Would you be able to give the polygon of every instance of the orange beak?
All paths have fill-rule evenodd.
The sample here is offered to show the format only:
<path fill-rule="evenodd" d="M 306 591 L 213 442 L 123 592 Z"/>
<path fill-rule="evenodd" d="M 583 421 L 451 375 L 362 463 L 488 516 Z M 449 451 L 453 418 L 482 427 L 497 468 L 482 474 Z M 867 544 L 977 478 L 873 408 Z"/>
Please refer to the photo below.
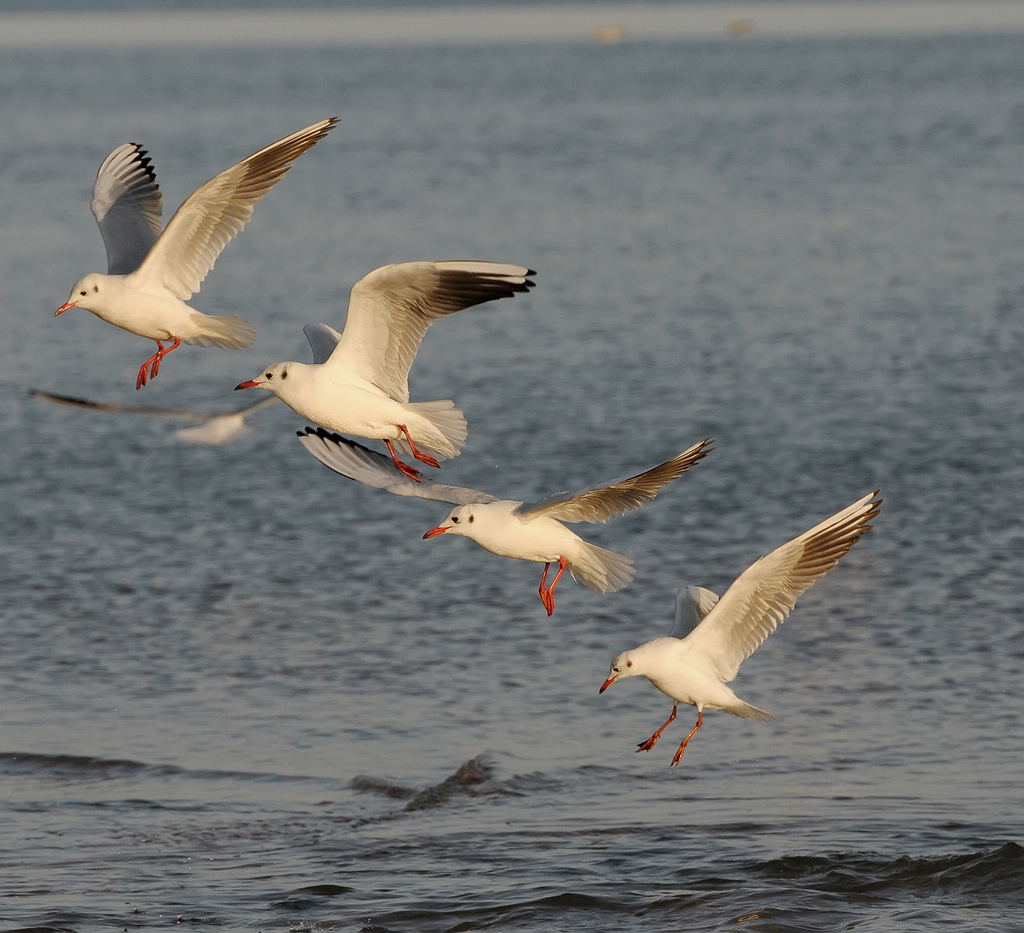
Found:
<path fill-rule="evenodd" d="M 259 387 L 260 384 L 252 380 L 248 380 L 243 382 L 242 382 L 234 387 L 234 390 L 238 391 L 237 390 L 250 388 Z"/>
<path fill-rule="evenodd" d="M 611 675 L 602 685 L 599 690 L 599 694 L 603 693 L 605 690 L 615 682 L 617 678 Z"/>
<path fill-rule="evenodd" d="M 55 316 L 57 316 L 72 308 L 76 307 L 77 303 L 69 300 L 70 301 L 66 302 L 55 311 Z"/>
<path fill-rule="evenodd" d="M 431 529 L 426 532 L 422 537 L 423 540 L 428 539 L 444 533 L 449 529 L 445 527 L 438 526 Z"/>

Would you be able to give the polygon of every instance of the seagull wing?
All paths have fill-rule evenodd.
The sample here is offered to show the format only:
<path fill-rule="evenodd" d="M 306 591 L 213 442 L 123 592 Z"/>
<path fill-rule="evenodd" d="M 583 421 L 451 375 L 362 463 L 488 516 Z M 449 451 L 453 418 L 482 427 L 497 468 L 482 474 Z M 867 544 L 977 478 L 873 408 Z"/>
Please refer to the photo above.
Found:
<path fill-rule="evenodd" d="M 872 526 L 870 522 L 879 513 L 882 500 L 876 498 L 876 490 L 758 560 L 742 573 L 701 622 L 685 639 L 691 649 L 708 657 L 719 677 L 726 683 L 736 676 L 742 662 L 753 653 L 790 613 L 798 597 L 829 571 Z"/>
<path fill-rule="evenodd" d="M 528 291 L 535 284 L 527 277 L 536 274 L 523 266 L 476 261 L 427 262 L 423 261 L 388 265 L 369 273 L 352 287 L 344 332 L 328 364 L 366 380 L 403 403 L 409 400 L 408 375 L 427 328 L 439 318 L 474 305 Z"/>
<path fill-rule="evenodd" d="M 325 323 L 304 325 L 303 331 L 312 349 L 313 359 L 314 364 L 322 364 L 330 358 L 341 337 L 340 333 Z"/>
<path fill-rule="evenodd" d="M 123 275 L 136 271 L 161 235 L 162 197 L 150 157 L 142 147 L 134 143 L 125 143 L 112 151 L 100 165 L 94 185 L 90 207 L 99 227 L 106 250 L 109 275 Z"/>
<path fill-rule="evenodd" d="M 200 422 L 207 420 L 211 415 L 201 412 L 178 408 L 109 403 L 35 390 L 31 390 L 30 395 L 53 403 L 85 410 L 112 412 L 122 412 Z"/>
<path fill-rule="evenodd" d="M 139 284 L 152 283 L 167 288 L 184 302 L 197 291 L 223 249 L 247 224 L 256 205 L 284 175 L 299 156 L 325 136 L 338 120 L 331 118 L 312 125 L 267 147 L 233 166 L 201 186 L 180 207 L 135 273 Z"/>
<path fill-rule="evenodd" d="M 679 588 L 676 595 L 674 624 L 668 636 L 682 639 L 704 619 L 719 600 L 718 595 L 705 587 L 697 586 L 685 586 Z"/>
<path fill-rule="evenodd" d="M 543 514 L 558 520 L 572 522 L 603 522 L 637 508 L 655 497 L 662 487 L 678 478 L 711 450 L 712 438 L 706 438 L 673 458 L 641 474 L 617 480 L 598 488 L 588 488 L 572 492 L 559 492 L 519 507 L 515 513 L 522 515 Z"/>
<path fill-rule="evenodd" d="M 487 493 L 467 488 L 436 483 L 428 477 L 423 477 L 421 483 L 413 480 L 398 469 L 391 458 L 371 450 L 349 439 L 321 428 L 308 427 L 297 434 L 304 447 L 323 464 L 335 472 L 373 488 L 383 489 L 396 495 L 434 500 L 456 505 L 494 501 L 495 497 Z"/>

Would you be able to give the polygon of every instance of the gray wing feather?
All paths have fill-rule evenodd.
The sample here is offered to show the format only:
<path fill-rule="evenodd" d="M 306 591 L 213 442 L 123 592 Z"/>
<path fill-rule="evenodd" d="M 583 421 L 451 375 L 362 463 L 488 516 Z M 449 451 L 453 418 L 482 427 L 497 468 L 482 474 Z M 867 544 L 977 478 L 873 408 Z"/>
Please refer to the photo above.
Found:
<path fill-rule="evenodd" d="M 108 262 L 108 274 L 124 275 L 135 271 L 145 258 L 159 237 L 162 229 L 162 195 L 156 180 L 154 167 L 146 151 L 136 143 L 125 143 L 111 152 L 102 163 L 97 173 L 90 206 L 103 238 Z"/>
<path fill-rule="evenodd" d="M 313 456 L 334 472 L 373 488 L 383 489 L 395 495 L 439 501 L 455 505 L 495 501 L 495 497 L 487 493 L 467 488 L 436 483 L 425 475 L 419 483 L 401 472 L 389 456 L 373 451 L 358 443 L 335 433 L 307 426 L 305 430 L 296 433 L 302 444 Z"/>
<path fill-rule="evenodd" d="M 325 323 L 304 325 L 303 331 L 312 349 L 314 364 L 323 364 L 331 356 L 341 337 L 339 332 Z"/>
<path fill-rule="evenodd" d="M 675 614 L 674 623 L 668 637 L 683 638 L 704 619 L 719 600 L 719 596 L 706 587 L 696 586 L 683 586 L 678 589 L 675 602 Z"/>
<path fill-rule="evenodd" d="M 713 438 L 706 438 L 669 460 L 643 473 L 613 481 L 601 487 L 587 488 L 573 492 L 558 492 L 531 503 L 525 503 L 516 510 L 517 515 L 544 514 L 560 521 L 577 522 L 603 522 L 637 508 L 655 497 L 661 488 L 681 476 L 712 449 Z"/>

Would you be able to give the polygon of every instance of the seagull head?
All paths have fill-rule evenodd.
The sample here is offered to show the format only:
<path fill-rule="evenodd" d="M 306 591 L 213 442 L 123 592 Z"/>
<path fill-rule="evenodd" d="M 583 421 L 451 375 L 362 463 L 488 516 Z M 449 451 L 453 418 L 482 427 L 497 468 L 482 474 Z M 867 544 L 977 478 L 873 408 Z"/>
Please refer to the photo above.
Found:
<path fill-rule="evenodd" d="M 620 654 L 612 661 L 608 677 L 599 689 L 599 693 L 602 693 L 615 682 L 641 673 L 631 650 Z"/>
<path fill-rule="evenodd" d="M 101 301 L 105 291 L 103 287 L 105 277 L 97 273 L 91 273 L 78 281 L 72 289 L 68 300 L 56 310 L 55 317 L 74 307 L 82 307 L 88 310 L 94 310 L 97 302 Z"/>
<path fill-rule="evenodd" d="M 422 536 L 424 540 L 447 532 L 472 538 L 471 527 L 474 521 L 474 509 L 472 505 L 463 505 L 457 507 L 437 526 L 429 530 Z"/>
<path fill-rule="evenodd" d="M 254 378 L 242 382 L 235 386 L 235 390 L 259 387 L 267 390 L 278 396 L 286 387 L 289 371 L 293 364 L 286 362 L 282 362 L 271 366 Z"/>

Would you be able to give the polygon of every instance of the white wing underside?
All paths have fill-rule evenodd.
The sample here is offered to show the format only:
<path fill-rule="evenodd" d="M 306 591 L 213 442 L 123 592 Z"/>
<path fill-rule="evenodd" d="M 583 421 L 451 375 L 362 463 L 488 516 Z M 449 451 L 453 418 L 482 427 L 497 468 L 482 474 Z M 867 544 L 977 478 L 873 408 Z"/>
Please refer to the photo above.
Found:
<path fill-rule="evenodd" d="M 525 503 L 514 511 L 520 515 L 543 514 L 560 521 L 575 522 L 604 522 L 635 509 L 654 498 L 661 488 L 679 477 L 710 452 L 713 438 L 706 438 L 669 460 L 643 473 L 613 481 L 603 486 L 587 488 L 572 492 L 558 492 L 531 503 Z"/>
<path fill-rule="evenodd" d="M 181 205 L 135 272 L 136 286 L 144 288 L 148 285 L 166 288 L 184 302 L 196 292 L 226 245 L 245 227 L 258 203 L 284 175 L 299 156 L 325 136 L 338 120 L 331 118 L 312 125 L 257 152 L 202 185 Z"/>
<path fill-rule="evenodd" d="M 384 266 L 370 273 L 352 287 L 345 329 L 326 365 L 370 382 L 403 404 L 409 401 L 408 375 L 427 329 L 435 321 L 449 314 L 481 303 L 527 291 L 534 284 L 528 278 L 533 272 L 525 267 L 507 264 L 472 261 L 410 262 Z"/>
<path fill-rule="evenodd" d="M 832 568 L 871 526 L 869 522 L 878 514 L 882 500 L 873 500 L 878 491 L 866 496 L 758 560 L 743 572 L 686 638 L 691 650 L 707 657 L 716 673 L 724 683 L 734 679 L 742 662 L 753 653 L 790 613 L 798 597 Z"/>
<path fill-rule="evenodd" d="M 419 483 L 400 471 L 389 456 L 373 451 L 354 441 L 321 428 L 307 427 L 304 432 L 298 432 L 298 436 L 303 445 L 316 459 L 335 472 L 370 487 L 385 490 L 396 495 L 439 501 L 454 505 L 495 501 L 495 497 L 487 493 L 472 489 L 438 483 L 425 475 Z"/>
<path fill-rule="evenodd" d="M 134 143 L 125 143 L 113 150 L 102 163 L 97 173 L 90 207 L 99 227 L 106 248 L 108 275 L 125 275 L 136 270 L 159 238 L 162 226 L 162 197 L 150 158 L 142 147 Z"/>

